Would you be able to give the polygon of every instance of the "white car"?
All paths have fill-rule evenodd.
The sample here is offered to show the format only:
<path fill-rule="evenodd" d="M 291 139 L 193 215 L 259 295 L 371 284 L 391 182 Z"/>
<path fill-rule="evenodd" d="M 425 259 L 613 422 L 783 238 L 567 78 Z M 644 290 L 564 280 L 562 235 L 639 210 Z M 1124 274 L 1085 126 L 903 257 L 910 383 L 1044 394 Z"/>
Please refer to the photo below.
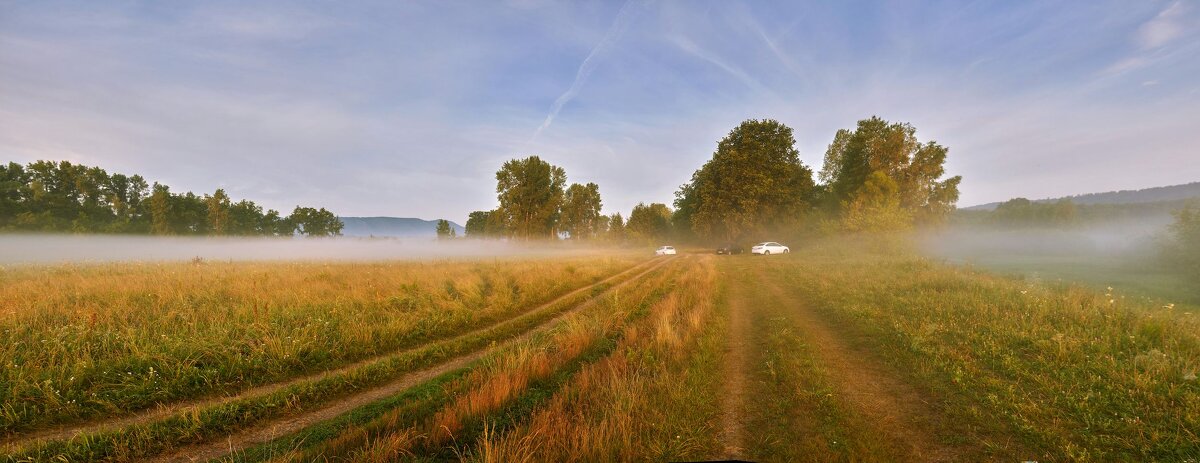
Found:
<path fill-rule="evenodd" d="M 762 242 L 754 245 L 751 249 L 752 254 L 770 255 L 773 254 L 785 254 L 790 253 L 790 248 L 776 242 Z"/>
<path fill-rule="evenodd" d="M 674 247 L 670 246 L 662 246 L 655 251 L 655 255 L 676 255 L 676 251 Z"/>

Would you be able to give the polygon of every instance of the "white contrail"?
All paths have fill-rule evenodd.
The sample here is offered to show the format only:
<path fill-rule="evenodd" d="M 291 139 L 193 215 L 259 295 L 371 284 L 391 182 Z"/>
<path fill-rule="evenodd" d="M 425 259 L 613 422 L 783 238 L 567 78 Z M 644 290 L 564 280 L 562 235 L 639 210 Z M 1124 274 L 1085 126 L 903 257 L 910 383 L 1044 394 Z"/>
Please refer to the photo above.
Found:
<path fill-rule="evenodd" d="M 605 35 L 594 47 L 578 68 L 576 76 L 570 88 L 558 97 L 553 104 L 543 123 L 536 130 L 532 138 L 536 139 L 541 132 L 550 126 L 564 105 L 574 98 L 583 84 L 596 66 L 594 58 L 604 52 L 624 34 L 631 21 L 633 6 L 639 0 L 628 0 L 619 11 L 614 21 Z"/>

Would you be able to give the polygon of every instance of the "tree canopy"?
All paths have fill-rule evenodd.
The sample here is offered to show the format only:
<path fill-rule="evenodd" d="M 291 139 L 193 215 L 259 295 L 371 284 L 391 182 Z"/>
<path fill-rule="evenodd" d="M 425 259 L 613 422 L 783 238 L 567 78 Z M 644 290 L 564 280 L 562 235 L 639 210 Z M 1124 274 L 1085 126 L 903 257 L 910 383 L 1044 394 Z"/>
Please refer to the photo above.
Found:
<path fill-rule="evenodd" d="M 854 130 L 842 129 L 837 132 L 826 153 L 820 177 L 827 190 L 826 206 L 850 216 L 860 215 L 861 211 L 853 211 L 855 207 L 863 208 L 868 201 L 857 201 L 859 195 L 878 195 L 884 192 L 895 196 L 900 215 L 907 215 L 917 223 L 939 223 L 953 210 L 958 198 L 959 175 L 942 180 L 948 149 L 932 141 L 923 144 L 917 139 L 915 126 L 905 123 L 890 123 L 878 117 L 860 120 Z M 895 184 L 895 192 L 879 190 L 889 181 Z"/>
<path fill-rule="evenodd" d="M 450 223 L 450 222 L 444 219 L 440 219 L 437 221 L 436 230 L 437 236 L 439 240 L 446 240 L 456 238 L 456 232 Z"/>
<path fill-rule="evenodd" d="M 640 203 L 633 208 L 625 227 L 628 237 L 633 240 L 646 243 L 654 243 L 669 237 L 671 230 L 671 220 L 672 212 L 665 204 L 657 203 L 646 204 Z"/>
<path fill-rule="evenodd" d="M 601 213 L 602 203 L 598 185 L 589 182 L 585 185 L 574 183 L 566 191 L 561 209 L 560 226 L 561 231 L 567 232 L 572 240 L 584 240 L 593 238 L 602 231 L 602 219 L 607 219 Z"/>
<path fill-rule="evenodd" d="M 774 120 L 746 120 L 719 142 L 712 158 L 693 174 L 691 182 L 680 187 L 676 194 L 677 224 L 687 224 L 699 237 L 733 240 L 770 228 L 795 224 L 809 207 L 814 190 L 813 172 L 800 161 L 792 129 Z"/>
<path fill-rule="evenodd" d="M 566 177 L 565 171 L 560 167 L 554 166 L 536 156 L 531 156 L 524 159 L 516 159 L 505 162 L 496 175 L 499 206 L 496 211 L 502 219 L 506 230 L 512 236 L 524 239 L 555 236 L 560 210 L 563 200 Z"/>

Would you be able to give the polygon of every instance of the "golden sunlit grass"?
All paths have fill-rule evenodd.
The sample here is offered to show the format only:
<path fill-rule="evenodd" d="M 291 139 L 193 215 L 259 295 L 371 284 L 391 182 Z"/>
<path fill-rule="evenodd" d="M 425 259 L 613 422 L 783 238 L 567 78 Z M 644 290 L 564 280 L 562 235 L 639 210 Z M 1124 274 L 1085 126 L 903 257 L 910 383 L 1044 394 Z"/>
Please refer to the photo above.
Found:
<path fill-rule="evenodd" d="M 247 429 L 254 431 L 414 371 L 432 372 L 385 399 L 372 396 L 336 418 L 311 423 L 301 432 L 239 450 L 231 461 L 333 461 L 460 460 L 478 462 L 688 460 L 729 456 L 725 374 L 745 379 L 742 442 L 751 459 L 890 460 L 913 452 L 895 436 L 911 436 L 942 455 L 1086 461 L 1195 459 L 1200 453 L 1200 324 L 1188 307 L 1124 296 L 1120 288 L 1088 289 L 1002 277 L 934 262 L 909 253 L 901 241 L 830 240 L 770 258 L 682 256 L 625 272 L 625 281 L 531 311 L 536 304 L 629 268 L 641 259 L 630 256 L 420 264 L 290 264 L 120 265 L 12 269 L 0 272 L 0 328 L 5 338 L 4 410 L 11 428 L 98 414 L 283 379 L 369 357 L 363 366 L 289 388 L 107 434 L 30 450 L 32 457 L 76 456 L 128 461 Z M 731 325 L 748 339 L 741 370 L 728 368 Z M 892 401 L 863 401 L 865 383 L 899 386 L 882 392 Z M 908 433 L 889 432 L 917 422 Z M 897 412 L 907 402 L 925 404 Z"/>
<path fill-rule="evenodd" d="M 353 461 L 388 461 L 380 455 L 396 455 L 417 452 L 421 454 L 438 454 L 473 433 L 484 432 L 488 415 L 511 405 L 525 394 L 532 385 L 542 383 L 591 349 L 622 326 L 645 305 L 661 298 L 662 288 L 671 288 L 678 271 L 665 271 L 595 301 L 581 313 L 572 315 L 551 331 L 533 336 L 496 355 L 486 358 L 462 380 L 448 388 L 445 404 L 432 411 L 427 418 L 418 417 L 409 425 L 407 420 L 415 419 L 399 410 L 345 431 L 325 444 L 301 454 L 288 455 L 286 459 L 293 461 L 330 458 L 334 459 L 347 458 Z M 394 434 L 417 435 L 419 439 L 398 439 Z"/>
<path fill-rule="evenodd" d="M 711 260 L 706 260 L 678 278 L 678 289 L 654 306 L 645 322 L 625 327 L 617 347 L 611 355 L 585 368 L 520 425 L 506 433 L 491 432 L 480 436 L 472 453 L 464 455 L 465 460 L 483 462 L 564 461 L 621 461 L 711 458 L 720 455 L 715 430 L 710 425 L 716 413 L 717 361 L 722 339 L 718 336 L 722 327 L 720 321 L 712 321 L 717 294 L 716 276 Z"/>
<path fill-rule="evenodd" d="M 337 264 L 303 263 L 110 264 L 102 265 L 10 268 L 0 271 L 0 358 L 6 363 L 0 371 L 0 432 L 140 409 L 151 405 L 276 381 L 438 339 L 486 323 L 510 318 L 522 310 L 626 268 L 636 261 L 631 257 L 555 259 L 508 259 L 484 262 Z"/>

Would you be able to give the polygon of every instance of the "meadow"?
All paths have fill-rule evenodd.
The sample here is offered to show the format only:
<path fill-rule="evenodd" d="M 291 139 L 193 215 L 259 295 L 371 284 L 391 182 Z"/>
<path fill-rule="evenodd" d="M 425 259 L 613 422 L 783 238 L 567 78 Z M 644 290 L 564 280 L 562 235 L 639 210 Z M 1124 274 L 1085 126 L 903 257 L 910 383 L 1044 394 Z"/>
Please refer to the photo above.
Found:
<path fill-rule="evenodd" d="M 121 264 L 16 267 L 0 272 L 5 359 L 13 359 L 3 376 L 6 461 L 471 461 L 659 461 L 737 458 L 761 461 L 1188 461 L 1200 457 L 1200 325 L 1191 305 L 1127 294 L 1123 290 L 998 274 L 925 256 L 906 239 L 837 239 L 810 242 L 783 256 L 714 256 L 700 251 L 656 258 L 620 250 L 611 256 L 541 257 L 446 262 Z"/>

